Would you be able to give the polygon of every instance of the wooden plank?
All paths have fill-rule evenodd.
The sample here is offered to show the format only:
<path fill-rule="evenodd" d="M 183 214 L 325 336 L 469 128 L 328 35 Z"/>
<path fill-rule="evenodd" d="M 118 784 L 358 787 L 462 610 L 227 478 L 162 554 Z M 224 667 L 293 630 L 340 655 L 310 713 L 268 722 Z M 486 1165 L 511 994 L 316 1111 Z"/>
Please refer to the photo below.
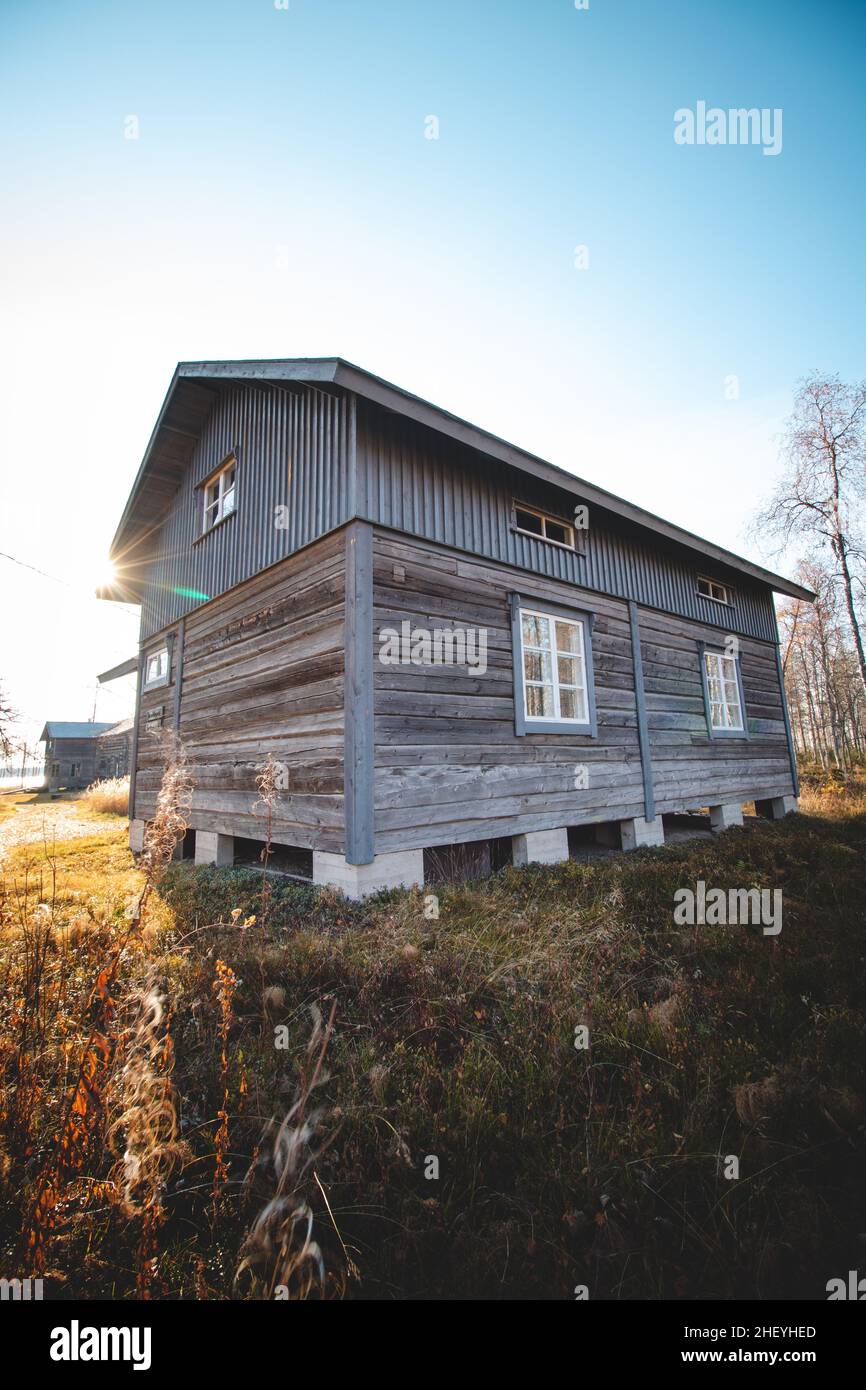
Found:
<path fill-rule="evenodd" d="M 643 776 L 644 794 L 644 815 L 647 822 L 655 819 L 652 758 L 647 722 L 647 709 L 643 675 L 639 618 L 637 606 L 631 599 L 628 605 L 634 673 L 634 684 L 637 715 L 638 738 Z"/>
<path fill-rule="evenodd" d="M 346 576 L 345 654 L 345 752 L 344 775 L 345 819 L 345 857 L 350 864 L 369 864 L 374 858 L 374 813 L 373 777 L 374 757 L 373 671 L 373 535 L 371 526 L 364 522 L 352 522 L 346 532 L 345 570 Z"/>
<path fill-rule="evenodd" d="M 174 649 L 175 668 L 174 675 L 173 726 L 175 733 L 179 733 L 180 719 L 181 693 L 183 678 L 185 619 L 181 618 L 178 626 Z"/>

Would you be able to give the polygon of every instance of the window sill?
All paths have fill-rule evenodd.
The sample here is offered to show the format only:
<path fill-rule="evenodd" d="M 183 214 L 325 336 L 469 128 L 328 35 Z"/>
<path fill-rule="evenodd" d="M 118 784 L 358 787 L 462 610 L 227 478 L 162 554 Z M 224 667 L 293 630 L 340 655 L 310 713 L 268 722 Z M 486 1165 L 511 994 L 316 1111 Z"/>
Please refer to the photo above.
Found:
<path fill-rule="evenodd" d="M 200 544 L 226 524 L 232 521 L 237 516 L 237 509 L 223 517 L 212 526 L 198 535 L 192 542 L 194 547 Z"/>
<path fill-rule="evenodd" d="M 712 596 L 703 594 L 697 589 L 695 593 L 697 597 L 721 607 L 725 607 L 732 610 L 734 606 L 731 601 L 719 599 Z"/>
<path fill-rule="evenodd" d="M 585 558 L 585 552 L 578 549 L 565 543 L 559 542 L 533 532 L 527 531 L 517 526 L 511 525 L 509 529 L 514 534 L 529 538 L 542 544 L 552 546 L 556 548 L 564 550 L 581 558 Z"/>
<path fill-rule="evenodd" d="M 570 721 L 544 720 L 534 720 L 526 718 L 522 722 L 522 728 L 517 730 L 519 735 L 544 734 L 570 734 L 576 737 L 586 737 L 597 738 L 597 727 L 587 723 L 578 723 Z"/>

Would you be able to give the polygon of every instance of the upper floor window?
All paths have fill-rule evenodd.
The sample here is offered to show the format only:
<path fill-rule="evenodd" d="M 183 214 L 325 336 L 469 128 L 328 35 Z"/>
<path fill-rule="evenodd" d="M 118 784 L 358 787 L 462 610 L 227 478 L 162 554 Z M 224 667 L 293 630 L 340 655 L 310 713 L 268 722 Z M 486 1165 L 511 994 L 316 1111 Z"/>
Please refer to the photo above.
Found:
<path fill-rule="evenodd" d="M 514 502 L 514 525 L 516 530 L 571 549 L 575 548 L 574 528 L 570 523 L 522 504 Z"/>
<path fill-rule="evenodd" d="M 734 655 L 705 649 L 703 653 L 705 698 L 711 735 L 745 733 L 743 700 L 738 660 Z"/>
<path fill-rule="evenodd" d="M 234 512 L 236 503 L 236 459 L 232 456 L 204 485 L 203 532 L 209 531 L 222 520 Z"/>
<path fill-rule="evenodd" d="M 728 586 L 708 577 L 699 576 L 697 580 L 697 591 L 699 595 L 717 602 L 730 605 L 731 600 Z"/>
<path fill-rule="evenodd" d="M 167 646 L 162 646 L 146 655 L 144 671 L 144 688 L 167 683 L 169 676 L 169 655 Z"/>
<path fill-rule="evenodd" d="M 558 608 L 526 606 L 515 595 L 512 612 L 515 671 L 516 730 L 518 734 L 537 732 L 562 732 L 596 734 L 589 615 Z"/>

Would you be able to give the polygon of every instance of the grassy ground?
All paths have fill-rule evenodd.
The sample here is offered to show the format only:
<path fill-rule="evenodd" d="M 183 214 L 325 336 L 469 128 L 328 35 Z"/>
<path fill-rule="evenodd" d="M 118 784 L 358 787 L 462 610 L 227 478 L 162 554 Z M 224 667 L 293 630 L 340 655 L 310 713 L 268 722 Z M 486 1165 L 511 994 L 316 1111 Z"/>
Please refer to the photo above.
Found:
<path fill-rule="evenodd" d="M 506 871 L 485 882 L 438 889 L 438 908 L 419 893 L 392 893 L 358 906 L 304 887 L 278 886 L 263 903 L 259 874 L 174 865 L 120 957 L 109 1019 L 100 1018 L 110 1051 L 93 1086 L 100 1104 L 91 1108 L 44 1240 L 47 1285 L 55 1295 L 223 1297 L 244 1296 L 282 1284 L 274 1251 L 281 1241 L 296 1254 L 284 1269 L 290 1294 L 321 1282 L 305 1214 L 324 1261 L 325 1293 L 365 1298 L 571 1298 L 580 1284 L 595 1298 L 824 1298 L 827 1279 L 856 1267 L 866 1220 L 863 1174 L 866 1079 L 866 820 L 863 791 L 814 788 L 809 815 L 602 862 Z M 114 828 L 94 838 L 58 846 L 51 864 L 35 845 L 11 851 L 0 921 L 0 1056 L 6 1080 L 0 1103 L 0 1273 L 28 1262 L 22 1243 L 93 1027 L 94 983 L 123 935 L 141 879 Z M 783 930 L 773 938 L 742 927 L 675 927 L 672 894 L 701 878 L 710 886 L 782 888 Z M 132 1151 L 158 1200 L 148 1208 L 122 1163 Z M 141 1035 L 140 990 L 166 1009 Z M 276 1143 L 264 1126 L 290 1115 Z"/>

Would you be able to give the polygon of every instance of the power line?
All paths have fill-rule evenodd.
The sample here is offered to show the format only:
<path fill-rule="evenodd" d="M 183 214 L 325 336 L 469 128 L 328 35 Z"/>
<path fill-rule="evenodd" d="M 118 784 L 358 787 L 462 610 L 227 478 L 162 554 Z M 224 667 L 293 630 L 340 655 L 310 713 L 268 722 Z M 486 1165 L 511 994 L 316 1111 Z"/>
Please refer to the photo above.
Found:
<path fill-rule="evenodd" d="M 52 581 L 79 593 L 86 592 L 82 586 L 74 584 L 55 575 L 50 574 L 6 552 L 0 551 L 0 557 L 5 558 L 16 564 Z M 131 615 L 135 612 L 136 606 L 118 602 L 112 601 L 112 608 L 106 610 L 115 612 L 119 617 L 125 614 L 117 613 L 117 609 L 124 609 Z"/>

